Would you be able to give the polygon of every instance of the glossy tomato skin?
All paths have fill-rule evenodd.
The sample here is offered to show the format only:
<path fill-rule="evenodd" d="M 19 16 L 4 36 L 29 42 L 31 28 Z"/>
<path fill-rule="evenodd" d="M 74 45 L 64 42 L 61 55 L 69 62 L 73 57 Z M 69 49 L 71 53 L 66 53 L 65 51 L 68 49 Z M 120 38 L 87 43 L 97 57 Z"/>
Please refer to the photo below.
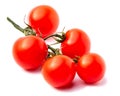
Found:
<path fill-rule="evenodd" d="M 36 31 L 37 35 L 39 35 L 43 37 L 44 38 L 52 34 L 57 30 L 59 23 L 59 18 L 58 14 L 55 9 L 50 6 L 46 5 L 41 5 L 37 6 L 31 10 L 28 17 L 29 25 Z"/>
<path fill-rule="evenodd" d="M 34 70 L 38 68 L 42 65 L 46 58 L 48 53 L 47 49 L 48 51 L 48 49 L 46 44 L 42 38 L 35 36 L 24 36 L 26 37 L 22 37 L 18 39 L 17 39 L 13 46 L 13 57 L 17 64 L 21 66 L 23 69 L 28 70 Z"/>
<path fill-rule="evenodd" d="M 75 76 L 75 65 L 72 59 L 67 56 L 63 55 L 59 55 L 55 56 L 51 58 L 48 59 L 44 64 L 42 68 L 42 73 L 45 80 L 52 86 L 57 88 L 64 87 L 68 86 L 70 83 L 71 85 L 71 83 Z"/>
<path fill-rule="evenodd" d="M 65 40 L 61 43 L 61 50 L 63 54 L 68 56 L 72 58 L 75 58 L 77 56 L 81 56 L 89 52 L 90 50 L 90 44 L 91 46 L 90 40 L 87 34 L 82 30 L 77 28 L 72 28 L 74 29 L 71 29 L 67 31 L 65 36 L 66 36 Z"/>
<path fill-rule="evenodd" d="M 76 69 L 77 69 L 77 73 L 80 78 L 86 83 L 90 84 L 95 83 L 101 80 L 104 76 L 106 68 L 105 63 L 105 62 L 101 56 L 95 53 L 89 53 L 84 55 L 78 60 L 78 61 Z"/>

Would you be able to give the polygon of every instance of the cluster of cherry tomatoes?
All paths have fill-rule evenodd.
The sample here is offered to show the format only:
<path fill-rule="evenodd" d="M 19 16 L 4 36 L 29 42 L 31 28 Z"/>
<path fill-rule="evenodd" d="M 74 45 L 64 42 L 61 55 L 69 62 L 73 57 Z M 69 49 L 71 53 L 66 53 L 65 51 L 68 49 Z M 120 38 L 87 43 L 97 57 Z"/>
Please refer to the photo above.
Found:
<path fill-rule="evenodd" d="M 16 63 L 20 65 L 23 69 L 28 70 L 35 70 L 41 67 L 41 72 L 44 78 L 48 83 L 54 87 L 58 88 L 59 87 L 63 87 L 67 86 L 72 83 L 73 79 L 75 78 L 75 74 L 79 74 L 78 75 L 84 82 L 88 84 L 92 84 L 97 82 L 101 80 L 104 76 L 105 72 L 105 63 L 103 59 L 99 54 L 95 53 L 91 53 L 90 50 L 91 44 L 90 39 L 86 33 L 82 30 L 78 28 L 74 28 L 67 30 L 69 31 L 59 33 L 55 33 L 58 27 L 59 23 L 59 18 L 58 14 L 55 9 L 50 6 L 46 5 L 39 5 L 41 6 L 37 6 L 30 11 L 28 18 L 28 23 L 26 28 L 22 28 L 14 22 L 8 17 L 7 16 L 7 20 L 13 24 L 15 28 L 16 28 L 25 34 L 25 36 L 20 38 L 16 40 L 13 46 L 13 56 Z M 46 39 L 48 39 L 49 38 L 54 38 L 53 40 L 57 41 L 60 45 L 60 48 L 54 48 L 50 45 L 46 43 Z"/>

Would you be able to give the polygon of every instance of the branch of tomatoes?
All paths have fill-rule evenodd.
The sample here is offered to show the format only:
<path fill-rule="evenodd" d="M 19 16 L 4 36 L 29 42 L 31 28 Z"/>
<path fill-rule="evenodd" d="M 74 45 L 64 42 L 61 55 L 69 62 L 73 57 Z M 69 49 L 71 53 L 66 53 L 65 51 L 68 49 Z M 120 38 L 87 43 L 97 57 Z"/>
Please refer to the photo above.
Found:
<path fill-rule="evenodd" d="M 7 19 L 14 27 L 26 35 L 23 37 L 17 40 L 14 45 L 13 50 L 13 54 L 17 62 L 25 69 L 34 69 L 38 68 L 41 64 L 43 64 L 42 71 L 42 73 L 45 79 L 48 83 L 54 87 L 61 87 L 69 85 L 73 80 L 75 76 L 76 71 L 78 75 L 85 83 L 95 83 L 103 78 L 105 71 L 105 63 L 102 57 L 98 54 L 94 53 L 90 53 L 90 51 L 91 43 L 88 35 L 83 30 L 76 28 L 71 29 L 65 32 L 64 33 L 64 28 L 62 32 L 55 34 L 53 34 L 55 31 L 58 25 L 59 21 L 58 17 L 55 11 L 51 7 L 47 6 L 39 6 L 37 7 L 31 11 L 31 14 L 29 20 L 30 21 L 29 25 L 27 24 L 26 23 L 27 27 L 23 28 L 22 28 L 8 17 L 7 18 Z M 53 44 L 49 45 L 50 44 L 46 45 L 45 40 L 49 39 L 47 38 L 52 38 L 60 44 L 60 49 L 52 47 Z M 43 14 L 41 16 L 41 10 L 43 11 L 44 10 Z M 39 12 L 34 14 L 37 16 L 34 16 L 33 12 Z M 50 13 L 53 15 L 47 14 L 45 13 Z M 49 8 L 48 9 L 48 10 L 45 9 Z M 39 11 L 34 11 L 37 10 Z M 35 31 L 33 30 L 36 29 Z"/>

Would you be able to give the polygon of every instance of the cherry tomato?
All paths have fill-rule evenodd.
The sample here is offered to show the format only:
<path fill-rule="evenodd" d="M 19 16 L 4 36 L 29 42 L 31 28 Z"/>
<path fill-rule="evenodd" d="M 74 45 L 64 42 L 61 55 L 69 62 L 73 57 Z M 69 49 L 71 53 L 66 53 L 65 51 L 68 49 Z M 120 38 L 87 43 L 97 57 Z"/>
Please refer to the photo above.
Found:
<path fill-rule="evenodd" d="M 68 56 L 72 58 L 75 58 L 77 56 L 81 56 L 89 52 L 90 51 L 90 47 L 91 43 L 90 45 L 90 40 L 87 34 L 82 30 L 75 28 L 72 29 L 67 31 L 65 35 L 66 38 L 65 39 L 61 44 L 61 50 L 63 54 Z"/>
<path fill-rule="evenodd" d="M 56 31 L 59 24 L 59 18 L 58 14 L 55 9 L 54 10 L 51 6 L 45 5 L 42 5 L 38 6 L 32 9 L 30 12 L 28 17 L 29 25 L 36 31 L 37 35 L 39 35 L 43 37 L 44 38 L 52 34 Z"/>
<path fill-rule="evenodd" d="M 71 84 L 71 83 L 75 76 L 75 65 L 72 59 L 67 56 L 63 55 L 58 55 L 53 57 L 52 57 L 47 60 L 44 64 L 42 68 L 42 73 L 45 80 L 52 86 L 57 88 L 60 87 L 64 87 L 70 84 Z"/>
<path fill-rule="evenodd" d="M 102 57 L 99 55 L 95 53 L 90 53 L 86 54 L 79 58 L 81 59 L 78 60 L 77 67 L 77 73 L 80 78 L 85 82 L 90 84 L 95 83 L 101 80 L 103 77 L 104 76 L 106 67 L 105 68 L 105 63 Z"/>
<path fill-rule="evenodd" d="M 46 44 L 42 38 L 35 36 L 24 36 L 26 37 L 22 37 L 18 39 L 17 39 L 13 46 L 13 55 L 14 59 L 17 63 L 18 64 L 24 69 L 27 70 L 33 70 L 38 68 L 42 65 L 45 60 L 47 56 L 48 51 L 46 50 L 48 49 Z"/>

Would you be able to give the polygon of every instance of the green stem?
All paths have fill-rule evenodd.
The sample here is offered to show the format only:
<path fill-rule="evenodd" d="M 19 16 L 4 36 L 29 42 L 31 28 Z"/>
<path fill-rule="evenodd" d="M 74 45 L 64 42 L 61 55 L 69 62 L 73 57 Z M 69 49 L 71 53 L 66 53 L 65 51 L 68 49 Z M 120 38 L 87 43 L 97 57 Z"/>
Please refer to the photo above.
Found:
<path fill-rule="evenodd" d="M 7 18 L 7 19 L 14 27 L 20 31 L 26 35 L 24 36 L 32 35 L 36 36 L 36 34 L 30 26 L 28 24 L 26 28 L 22 28 L 12 20 L 8 17 Z"/>
<path fill-rule="evenodd" d="M 75 56 L 77 57 L 73 58 L 73 61 L 77 64 L 80 57 L 81 56 Z"/>
<path fill-rule="evenodd" d="M 56 53 L 56 49 L 55 49 L 49 45 L 48 44 L 48 49 L 50 49 L 55 55 Z"/>
<path fill-rule="evenodd" d="M 24 29 L 22 28 L 13 21 L 8 17 L 7 16 L 7 20 L 17 29 L 23 33 L 24 33 Z"/>
<path fill-rule="evenodd" d="M 48 40 L 46 39 L 53 37 L 57 37 L 61 39 L 64 38 L 60 35 L 58 34 L 55 34 L 51 35 L 45 38 L 44 40 Z"/>
<path fill-rule="evenodd" d="M 46 40 L 52 37 L 53 38 L 55 38 L 53 39 L 59 43 L 63 42 L 65 39 L 65 33 L 64 32 L 60 32 L 63 34 L 54 34 L 49 36 L 44 39 L 45 40 Z"/>
<path fill-rule="evenodd" d="M 48 49 L 49 49 L 53 52 L 48 52 L 50 53 L 48 57 L 53 57 L 53 56 L 60 55 L 59 49 L 56 49 L 52 47 L 49 45 L 48 44 Z M 51 56 L 51 55 L 52 55 L 52 56 Z"/>

